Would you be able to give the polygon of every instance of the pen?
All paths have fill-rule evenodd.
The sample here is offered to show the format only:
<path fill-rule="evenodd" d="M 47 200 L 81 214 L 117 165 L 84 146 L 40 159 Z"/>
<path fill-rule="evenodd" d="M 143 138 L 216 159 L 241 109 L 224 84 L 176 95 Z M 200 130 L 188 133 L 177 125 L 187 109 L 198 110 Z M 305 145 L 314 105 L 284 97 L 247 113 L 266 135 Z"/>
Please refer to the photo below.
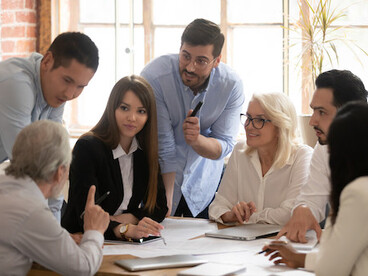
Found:
<path fill-rule="evenodd" d="M 108 191 L 98 199 L 96 200 L 95 205 L 97 205 L 101 203 L 105 198 L 106 200 L 106 198 L 110 193 L 110 191 Z M 80 216 L 81 219 L 83 219 L 83 217 L 85 213 L 85 212 L 84 210 Z"/>
<path fill-rule="evenodd" d="M 255 254 L 256 255 L 262 254 L 267 252 L 271 250 L 268 249 L 264 249 L 266 250 L 263 250 Z"/>
<path fill-rule="evenodd" d="M 166 242 L 163 236 L 161 234 L 161 237 L 165 246 L 167 246 Z"/>
<path fill-rule="evenodd" d="M 199 101 L 201 102 L 198 102 L 198 103 L 191 114 L 190 117 L 194 117 L 201 107 L 203 103 L 204 102 Z"/>

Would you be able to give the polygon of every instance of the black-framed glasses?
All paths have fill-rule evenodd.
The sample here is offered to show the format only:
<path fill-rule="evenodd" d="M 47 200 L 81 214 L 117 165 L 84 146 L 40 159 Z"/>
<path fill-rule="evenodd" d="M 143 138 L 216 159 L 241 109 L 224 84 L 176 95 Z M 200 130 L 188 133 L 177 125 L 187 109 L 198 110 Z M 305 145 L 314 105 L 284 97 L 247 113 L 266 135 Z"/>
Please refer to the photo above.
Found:
<path fill-rule="evenodd" d="M 271 122 L 271 120 L 260 118 L 253 118 L 245 114 L 241 113 L 240 115 L 240 119 L 243 126 L 246 127 L 252 122 L 253 127 L 256 129 L 262 129 L 267 122 Z"/>
<path fill-rule="evenodd" d="M 197 57 L 193 62 L 194 66 L 194 67 L 200 70 L 203 70 L 207 68 L 207 66 L 216 60 L 216 58 L 210 61 L 204 58 Z M 190 63 L 192 60 L 191 56 L 188 53 L 182 52 L 179 55 L 179 59 L 181 63 L 186 64 Z"/>

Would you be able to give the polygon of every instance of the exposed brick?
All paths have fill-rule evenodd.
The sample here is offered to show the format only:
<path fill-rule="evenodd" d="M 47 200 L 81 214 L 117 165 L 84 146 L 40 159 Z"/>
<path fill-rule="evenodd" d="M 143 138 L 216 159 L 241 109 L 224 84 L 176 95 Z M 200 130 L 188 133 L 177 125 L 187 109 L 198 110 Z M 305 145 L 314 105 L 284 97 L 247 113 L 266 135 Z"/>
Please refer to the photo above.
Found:
<path fill-rule="evenodd" d="M 3 26 L 1 29 L 1 35 L 2 39 L 12 37 L 24 37 L 25 35 L 25 26 Z"/>
<path fill-rule="evenodd" d="M 25 8 L 30 9 L 35 9 L 36 7 L 36 0 L 25 0 Z"/>
<path fill-rule="evenodd" d="M 2 0 L 1 3 L 1 9 L 4 10 L 21 9 L 23 9 L 25 5 L 24 0 Z"/>
<path fill-rule="evenodd" d="M 27 26 L 26 29 L 26 37 L 29 38 L 36 38 L 37 33 L 37 29 L 35 24 L 34 26 Z"/>
<path fill-rule="evenodd" d="M 2 12 L 1 17 L 1 24 L 9 24 L 14 23 L 15 19 L 15 15 L 14 12 L 7 11 L 3 11 L 5 12 Z"/>
<path fill-rule="evenodd" d="M 20 40 L 16 42 L 16 52 L 20 53 L 29 52 L 34 52 L 36 47 L 36 45 L 35 40 Z"/>
<path fill-rule="evenodd" d="M 15 45 L 14 41 L 3 41 L 1 42 L 2 52 L 5 53 L 13 53 L 15 50 Z"/>
<path fill-rule="evenodd" d="M 30 55 L 27 53 L 25 54 L 3 54 L 2 59 L 3 60 L 5 60 L 12 57 L 27 57 Z"/>
<path fill-rule="evenodd" d="M 22 22 L 31 23 L 36 23 L 36 15 L 35 11 L 18 11 L 20 12 L 16 12 L 16 22 L 19 23 L 24 23 Z"/>

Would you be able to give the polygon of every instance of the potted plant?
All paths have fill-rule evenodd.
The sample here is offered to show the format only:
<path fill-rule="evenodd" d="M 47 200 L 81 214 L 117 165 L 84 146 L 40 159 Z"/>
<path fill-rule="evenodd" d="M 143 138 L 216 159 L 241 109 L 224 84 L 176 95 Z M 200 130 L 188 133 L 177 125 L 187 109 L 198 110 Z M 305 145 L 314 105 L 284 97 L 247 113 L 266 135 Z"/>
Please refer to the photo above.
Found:
<path fill-rule="evenodd" d="M 310 114 L 309 102 L 315 89 L 315 80 L 317 76 L 328 68 L 332 68 L 339 63 L 339 46 L 344 45 L 349 49 L 355 53 L 355 49 L 362 51 L 366 56 L 368 54 L 353 41 L 347 38 L 348 28 L 337 24 L 339 20 L 346 16 L 347 7 L 341 8 L 332 8 L 332 0 L 298 0 L 299 12 L 299 20 L 292 24 L 289 29 L 292 33 L 297 34 L 296 42 L 292 37 L 290 47 L 299 44 L 302 50 L 298 60 L 297 65 L 301 69 L 302 89 L 302 114 Z M 308 116 L 302 115 L 300 118 L 301 131 L 304 139 L 313 139 L 309 144 L 315 143 L 316 139 L 315 135 L 311 127 L 307 125 L 302 127 L 309 122 Z"/>

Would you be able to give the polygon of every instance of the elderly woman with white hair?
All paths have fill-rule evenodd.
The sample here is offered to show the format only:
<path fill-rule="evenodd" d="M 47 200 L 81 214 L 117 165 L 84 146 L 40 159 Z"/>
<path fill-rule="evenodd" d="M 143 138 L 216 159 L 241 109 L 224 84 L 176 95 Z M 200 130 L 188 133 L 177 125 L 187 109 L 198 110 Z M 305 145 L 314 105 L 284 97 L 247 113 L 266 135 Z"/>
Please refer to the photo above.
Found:
<path fill-rule="evenodd" d="M 209 211 L 210 218 L 221 223 L 263 223 L 283 225 L 289 220 L 295 199 L 298 195 L 302 186 L 307 182 L 309 164 L 313 152 L 312 148 L 299 142 L 296 112 L 292 103 L 287 96 L 281 93 L 253 94 L 246 113 L 240 115 L 246 132 L 246 141 L 241 141 L 236 145 L 230 158 L 218 191 L 214 200 L 210 206 Z"/>

